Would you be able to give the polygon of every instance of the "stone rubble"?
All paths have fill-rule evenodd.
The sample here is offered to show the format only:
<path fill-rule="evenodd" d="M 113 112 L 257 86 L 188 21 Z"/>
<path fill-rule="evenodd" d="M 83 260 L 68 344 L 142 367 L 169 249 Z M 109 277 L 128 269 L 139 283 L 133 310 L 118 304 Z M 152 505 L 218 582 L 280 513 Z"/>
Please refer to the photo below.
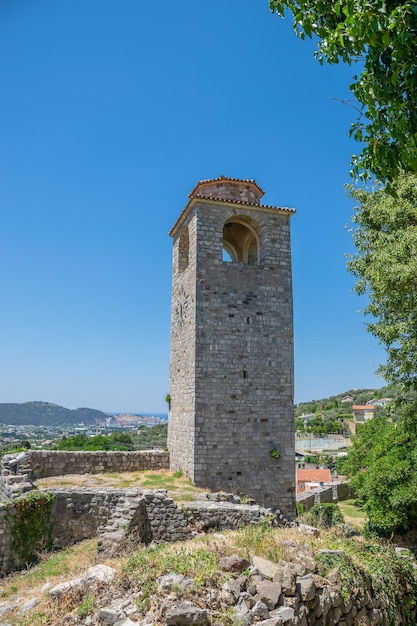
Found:
<path fill-rule="evenodd" d="M 342 576 L 338 570 L 331 570 L 325 579 L 320 576 L 311 550 L 306 546 L 299 548 L 288 546 L 287 558 L 297 558 L 298 562 L 283 560 L 276 563 L 255 555 L 250 562 L 236 554 L 222 557 L 218 562 L 219 570 L 216 584 L 211 580 L 198 587 L 190 577 L 175 572 L 159 577 L 147 611 L 141 610 L 142 590 L 132 584 L 128 586 L 121 584 L 115 569 L 102 564 L 90 567 L 82 577 L 61 584 L 46 591 L 52 602 L 57 602 L 70 591 L 77 590 L 80 600 L 96 592 L 96 608 L 89 616 L 81 618 L 75 609 L 61 620 L 61 625 L 109 626 L 222 626 L 226 623 L 247 626 L 391 626 L 387 610 L 389 603 L 387 595 L 373 591 L 371 579 L 365 577 L 352 588 L 348 598 L 342 592 Z M 411 588 L 397 611 L 395 624 L 412 625 L 417 623 Z M 1 603 L 0 608 L 0 626 L 7 626 L 1 619 L 17 607 Z M 21 600 L 20 613 L 36 607 L 35 599 Z M 308 566 L 302 565 L 304 558 Z M 406 554 L 403 558 L 413 558 Z"/>

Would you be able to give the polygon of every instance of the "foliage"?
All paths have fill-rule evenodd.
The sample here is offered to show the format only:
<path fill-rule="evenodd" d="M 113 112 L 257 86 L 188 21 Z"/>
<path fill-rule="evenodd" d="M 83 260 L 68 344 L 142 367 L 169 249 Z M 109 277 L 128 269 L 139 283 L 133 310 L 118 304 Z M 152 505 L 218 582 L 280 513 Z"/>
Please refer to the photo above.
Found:
<path fill-rule="evenodd" d="M 160 447 L 166 450 L 167 444 L 167 424 L 161 424 L 152 427 L 140 426 L 136 434 L 132 434 L 132 439 L 134 443 L 135 449 L 151 449 L 156 447 Z"/>
<path fill-rule="evenodd" d="M 107 436 L 105 435 L 98 435 L 90 437 L 84 434 L 79 434 L 69 437 L 63 437 L 58 443 L 58 450 L 64 450 L 74 451 L 79 450 L 93 451 L 102 450 L 111 450 L 128 451 L 134 449 L 133 442 L 129 434 L 118 431 Z"/>
<path fill-rule="evenodd" d="M 50 518 L 54 496 L 49 493 L 42 493 L 34 491 L 25 496 L 14 501 L 15 509 L 15 514 L 12 521 L 12 544 L 11 542 L 12 553 L 18 557 L 21 562 L 26 563 L 31 563 L 35 561 L 40 550 L 49 548 L 51 544 L 50 533 Z"/>
<path fill-rule="evenodd" d="M 318 49 L 315 54 L 321 64 L 325 61 L 331 64 L 341 61 L 349 64 L 360 62 L 361 73 L 354 77 L 350 89 L 359 104 L 359 115 L 351 130 L 351 135 L 364 145 L 361 155 L 353 157 L 352 174 L 366 178 L 371 171 L 380 181 L 393 181 L 400 172 L 417 172 L 417 109 L 415 105 L 415 97 L 417 85 L 416 70 L 417 48 L 417 7 L 414 0 L 338 0 L 331 2 L 324 0 L 270 0 L 270 9 L 283 17 L 287 8 L 293 13 L 295 33 L 303 39 L 314 35 L 319 38 Z"/>
<path fill-rule="evenodd" d="M 308 464 L 313 464 L 325 466 L 330 466 L 332 463 L 332 457 L 328 453 L 322 452 L 315 453 L 306 453 L 304 456 L 304 462 Z"/>
<path fill-rule="evenodd" d="M 258 525 L 248 525 L 241 529 L 235 537 L 235 544 L 245 557 L 249 559 L 254 554 L 263 556 L 274 562 L 277 562 L 285 557 L 285 549 L 281 542 L 281 537 L 274 527 L 265 522 Z"/>
<path fill-rule="evenodd" d="M 77 613 L 80 618 L 84 619 L 93 612 L 96 607 L 96 600 L 94 596 L 88 595 L 79 605 L 77 608 Z"/>
<path fill-rule="evenodd" d="M 406 620 L 404 623 L 410 624 L 415 622 L 407 618 L 407 609 L 404 605 L 404 597 L 410 592 L 415 595 L 417 591 L 417 581 L 414 571 L 414 564 L 398 555 L 391 549 L 377 543 L 365 542 L 354 542 L 347 540 L 337 540 L 332 544 L 333 552 L 324 551 L 317 555 L 317 561 L 319 573 L 326 577 L 329 572 L 337 568 L 342 575 L 342 597 L 345 601 L 351 596 L 353 588 L 368 578 L 374 591 L 387 597 L 389 601 L 387 609 L 388 624 L 393 625 L 398 623 L 399 608 Z"/>
<path fill-rule="evenodd" d="M 387 350 L 387 364 L 380 367 L 380 372 L 389 382 L 401 385 L 406 389 L 417 391 L 417 176 L 401 176 L 394 186 L 395 196 L 388 194 L 384 188 L 369 191 L 350 188 L 350 196 L 360 203 L 356 208 L 353 220 L 356 227 L 353 233 L 353 240 L 357 250 L 356 254 L 350 257 L 348 268 L 356 278 L 355 288 L 358 294 L 366 294 L 369 298 L 369 303 L 364 312 L 373 319 L 368 324 L 368 329 Z"/>
<path fill-rule="evenodd" d="M 405 533 L 408 529 L 417 527 L 417 440 L 406 428 L 403 421 L 393 423 L 385 417 L 377 417 L 364 424 L 363 428 L 354 438 L 344 468 L 352 478 L 351 484 L 356 493 L 363 501 L 363 510 L 367 513 L 369 520 L 366 526 L 367 532 L 387 537 L 394 533 Z"/>
<path fill-rule="evenodd" d="M 316 526 L 329 528 L 344 522 L 343 516 L 337 504 L 329 503 L 319 503 L 321 504 L 316 504 L 304 515 L 304 519 L 311 525 Z"/>
<path fill-rule="evenodd" d="M 196 544 L 188 548 L 169 545 L 162 545 L 141 550 L 129 557 L 124 566 L 123 571 L 124 577 L 130 579 L 141 588 L 141 595 L 137 604 L 144 612 L 149 609 L 152 595 L 156 592 L 158 577 L 168 573 L 173 572 L 192 578 L 196 588 L 218 577 L 218 569 L 217 565 L 218 557 L 216 553 Z"/>

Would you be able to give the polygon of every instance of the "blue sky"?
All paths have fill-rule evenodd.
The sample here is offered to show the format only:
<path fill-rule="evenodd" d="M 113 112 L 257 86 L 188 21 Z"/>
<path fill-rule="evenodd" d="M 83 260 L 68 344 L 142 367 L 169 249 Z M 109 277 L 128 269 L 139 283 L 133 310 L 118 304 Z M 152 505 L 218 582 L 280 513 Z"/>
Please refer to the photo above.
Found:
<path fill-rule="evenodd" d="M 336 99 L 349 97 L 348 86 L 355 68 L 319 65 L 313 58 L 314 44 L 295 38 L 289 16 L 285 21 L 269 13 L 267 0 L 181 0 L 173 5 L 139 0 L 1 0 L 0 15 L 0 402 L 49 401 L 72 408 L 87 406 L 110 411 L 165 412 L 164 398 L 169 386 L 169 341 L 172 244 L 168 234 L 197 180 L 221 176 L 255 179 L 265 191 L 264 203 L 297 208 L 292 223 L 295 342 L 295 398 L 297 402 L 339 393 L 352 387 L 376 387 L 384 383 L 373 373 L 385 354 L 366 330 L 363 316 L 356 311 L 365 305 L 352 291 L 353 279 L 346 272 L 345 253 L 353 250 L 345 226 L 350 220 L 353 205 L 344 194 L 351 154 L 358 149 L 347 133 L 356 113 Z"/>

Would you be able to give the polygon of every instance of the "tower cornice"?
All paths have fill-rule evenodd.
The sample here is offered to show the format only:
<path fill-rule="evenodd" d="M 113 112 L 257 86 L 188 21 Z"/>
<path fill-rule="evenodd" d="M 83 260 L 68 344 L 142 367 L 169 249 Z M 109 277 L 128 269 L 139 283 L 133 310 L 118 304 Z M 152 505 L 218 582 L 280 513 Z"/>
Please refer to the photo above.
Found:
<path fill-rule="evenodd" d="M 212 196 L 208 197 L 206 194 L 196 193 L 200 184 L 198 184 L 189 195 L 190 199 L 182 211 L 169 234 L 171 237 L 175 237 L 179 229 L 187 218 L 194 206 L 198 203 L 223 205 L 236 207 L 239 206 L 248 210 L 255 210 L 259 212 L 282 214 L 292 216 L 297 211 L 291 207 L 280 207 L 269 205 L 265 205 L 253 202 L 247 202 L 239 200 L 228 199 Z M 238 179 L 229 179 L 219 178 L 212 181 L 199 181 L 202 183 L 212 182 L 220 180 L 238 180 L 241 182 L 255 182 L 251 181 Z M 259 190 L 260 188 L 256 185 Z"/>

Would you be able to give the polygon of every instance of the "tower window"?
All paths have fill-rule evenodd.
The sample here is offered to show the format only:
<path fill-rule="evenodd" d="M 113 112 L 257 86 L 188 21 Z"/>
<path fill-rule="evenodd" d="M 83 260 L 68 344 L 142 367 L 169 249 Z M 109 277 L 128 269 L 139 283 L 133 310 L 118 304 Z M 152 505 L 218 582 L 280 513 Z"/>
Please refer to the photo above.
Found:
<path fill-rule="evenodd" d="M 257 232 L 253 226 L 246 221 L 246 217 L 242 216 L 241 218 L 237 217 L 227 221 L 223 228 L 223 260 L 238 263 L 244 263 L 254 265 L 259 264 L 259 244 Z"/>

